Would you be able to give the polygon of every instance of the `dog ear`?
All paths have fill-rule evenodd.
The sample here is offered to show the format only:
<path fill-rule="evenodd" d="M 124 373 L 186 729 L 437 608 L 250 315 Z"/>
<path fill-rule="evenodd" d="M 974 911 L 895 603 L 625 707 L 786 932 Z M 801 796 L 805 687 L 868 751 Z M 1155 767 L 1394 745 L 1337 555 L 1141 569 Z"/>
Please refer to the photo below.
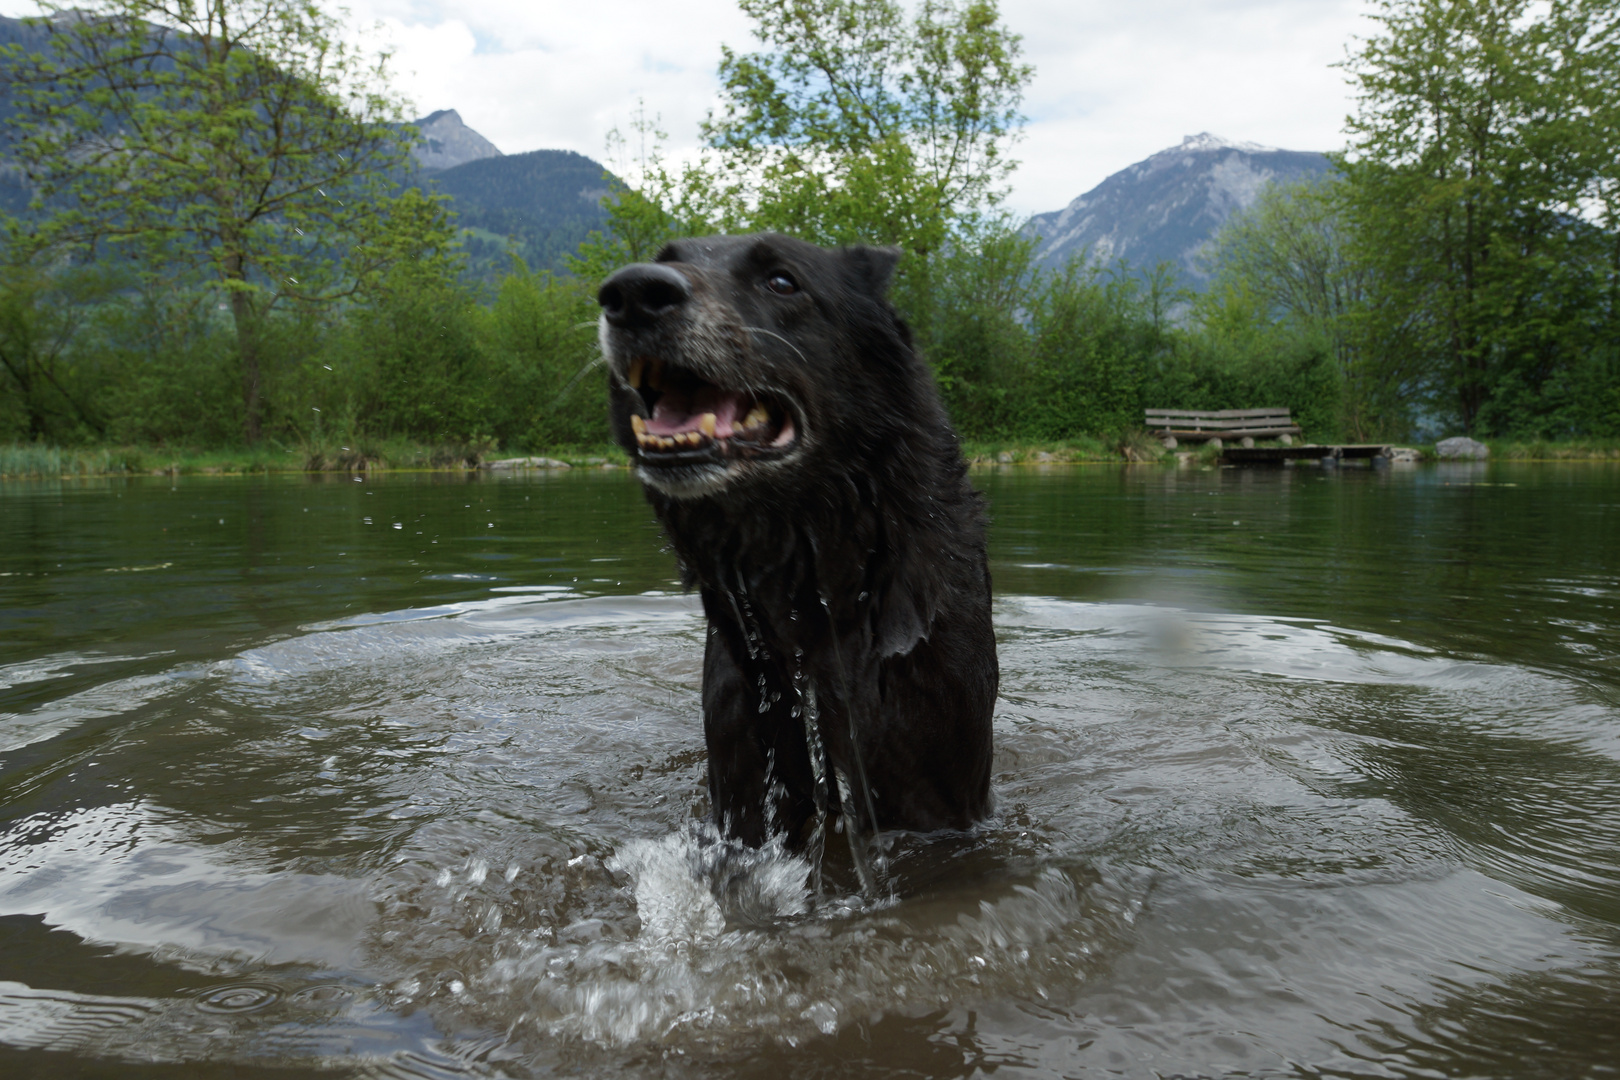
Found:
<path fill-rule="evenodd" d="M 882 298 L 886 295 L 902 253 L 900 248 L 891 246 L 877 247 L 859 245 L 844 248 L 842 254 L 852 278 L 860 284 L 875 297 Z"/>

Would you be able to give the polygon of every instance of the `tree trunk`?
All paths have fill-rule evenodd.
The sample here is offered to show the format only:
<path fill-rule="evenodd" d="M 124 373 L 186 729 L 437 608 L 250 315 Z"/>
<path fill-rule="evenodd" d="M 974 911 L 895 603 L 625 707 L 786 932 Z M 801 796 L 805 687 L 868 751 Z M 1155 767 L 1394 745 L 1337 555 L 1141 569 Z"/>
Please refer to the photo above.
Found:
<path fill-rule="evenodd" d="M 256 445 L 262 437 L 262 396 L 260 350 L 256 312 L 251 294 L 244 289 L 238 288 L 230 291 L 231 310 L 236 334 L 243 403 L 243 435 L 246 446 Z M 243 260 L 238 254 L 226 258 L 226 277 L 229 282 L 245 283 Z"/>

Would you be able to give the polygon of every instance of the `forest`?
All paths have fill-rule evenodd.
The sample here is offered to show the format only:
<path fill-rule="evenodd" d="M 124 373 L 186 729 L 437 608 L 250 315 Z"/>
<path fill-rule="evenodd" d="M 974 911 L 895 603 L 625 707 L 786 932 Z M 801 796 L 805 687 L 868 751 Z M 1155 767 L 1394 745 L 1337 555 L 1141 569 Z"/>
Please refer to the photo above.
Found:
<path fill-rule="evenodd" d="M 702 157 L 676 166 L 661 155 L 656 115 L 636 118 L 636 142 L 654 149 L 614 170 L 607 223 L 556 270 L 529 268 L 514 248 L 490 274 L 489 221 L 464 229 L 441 197 L 408 182 L 402 169 L 412 134 L 384 66 L 346 46 L 341 23 L 314 5 L 274 0 L 103 0 L 75 10 L 47 9 L 30 38 L 4 47 L 4 243 L 0 255 L 0 445 L 66 447 L 268 447 L 311 469 L 402 456 L 407 445 L 433 461 L 604 447 L 608 441 L 593 289 L 605 274 L 681 234 L 776 229 L 825 244 L 890 243 L 905 253 L 891 299 L 910 324 L 964 439 L 986 443 L 1092 441 L 1140 446 L 1142 409 L 1288 406 L 1313 440 L 1426 440 L 1461 433 L 1494 440 L 1620 439 L 1620 16 L 1606 0 L 1384 0 L 1345 68 L 1356 102 L 1327 180 L 1269 190 L 1209 245 L 1207 289 L 1186 289 L 1172 269 L 1080 260 L 1049 270 L 1006 201 L 1030 68 L 992 0 L 738 0 L 756 28 L 756 52 L 721 51 L 722 105 L 702 127 Z"/>

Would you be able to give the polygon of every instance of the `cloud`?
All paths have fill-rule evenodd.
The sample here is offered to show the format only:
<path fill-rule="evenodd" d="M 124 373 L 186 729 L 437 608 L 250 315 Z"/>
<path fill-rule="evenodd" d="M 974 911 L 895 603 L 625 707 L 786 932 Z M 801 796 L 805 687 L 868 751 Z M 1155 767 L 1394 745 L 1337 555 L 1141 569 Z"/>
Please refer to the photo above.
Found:
<path fill-rule="evenodd" d="M 1058 208 L 1119 169 L 1201 131 L 1290 149 L 1327 150 L 1342 146 L 1342 122 L 1351 105 L 1341 72 L 1329 66 L 1342 58 L 1353 34 L 1365 32 L 1362 0 L 1139 0 L 1132 4 L 1065 4 L 1049 0 L 1006 0 L 1003 18 L 1024 36 L 1026 56 L 1038 71 L 1025 102 L 1030 122 L 1016 155 L 1023 163 L 1015 182 L 1014 205 L 1025 213 Z"/>
<path fill-rule="evenodd" d="M 1002 0 L 1003 20 L 1024 38 L 1025 57 L 1038 69 L 1024 106 L 1030 122 L 1014 155 L 1023 163 L 1013 182 L 1012 208 L 1026 214 L 1058 208 L 1118 170 L 1199 131 L 1293 149 L 1336 149 L 1350 103 L 1341 72 L 1331 68 L 1355 33 L 1366 33 L 1368 0 L 1052 0 Z M 397 83 L 425 113 L 455 107 L 468 124 L 508 152 L 561 147 L 602 159 L 609 129 L 627 129 L 639 99 L 661 118 L 677 158 L 696 150 L 698 124 L 717 100 L 716 68 L 721 44 L 751 49 L 750 24 L 730 0 L 614 0 L 612 4 L 524 0 L 349 0 L 355 24 L 382 23 L 382 37 L 396 48 Z M 28 7 L 17 0 L 0 0 L 0 7 Z"/>

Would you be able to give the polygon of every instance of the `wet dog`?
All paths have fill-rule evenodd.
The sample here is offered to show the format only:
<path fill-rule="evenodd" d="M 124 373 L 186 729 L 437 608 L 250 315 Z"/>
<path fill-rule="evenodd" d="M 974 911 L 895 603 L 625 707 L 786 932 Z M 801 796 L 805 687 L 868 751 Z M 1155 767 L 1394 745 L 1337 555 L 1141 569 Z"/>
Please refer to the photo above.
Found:
<path fill-rule="evenodd" d="M 699 589 L 708 625 L 702 693 L 710 794 L 717 823 L 726 834 L 753 846 L 780 832 L 795 849 L 810 843 L 831 816 L 855 831 L 965 829 L 987 812 L 998 669 L 991 617 L 984 514 L 929 370 L 913 349 L 909 331 L 885 298 L 899 252 L 865 246 L 829 250 L 776 234 L 682 240 L 666 246 L 654 262 L 625 266 L 600 286 L 602 346 L 611 371 L 611 424 L 674 548 L 686 585 Z"/>

